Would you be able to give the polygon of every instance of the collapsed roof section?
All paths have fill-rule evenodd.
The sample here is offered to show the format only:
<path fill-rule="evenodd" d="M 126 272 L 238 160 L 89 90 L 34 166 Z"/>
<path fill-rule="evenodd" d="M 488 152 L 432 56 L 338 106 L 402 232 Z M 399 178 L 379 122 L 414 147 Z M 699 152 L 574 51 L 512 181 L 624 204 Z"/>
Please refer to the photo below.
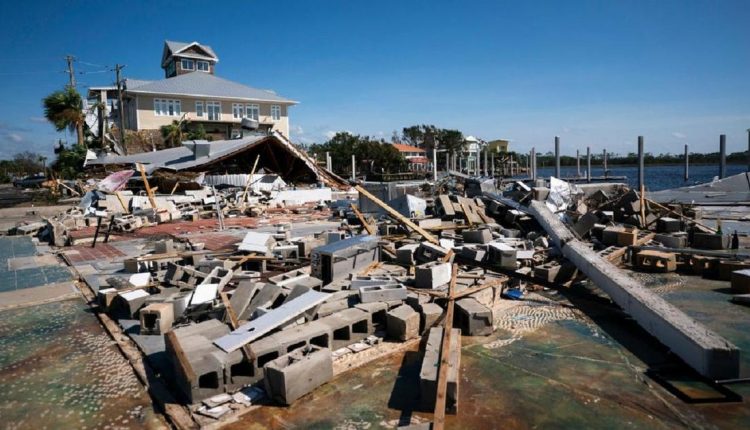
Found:
<path fill-rule="evenodd" d="M 348 187 L 345 180 L 319 166 L 303 151 L 297 148 L 281 134 L 273 133 L 269 135 L 255 134 L 238 139 L 217 141 L 196 140 L 183 142 L 183 146 L 156 151 L 121 156 L 117 155 L 104 155 L 87 162 L 87 167 L 106 166 L 127 167 L 142 163 L 148 171 L 199 172 L 223 174 L 230 173 L 248 173 L 252 170 L 255 160 L 259 156 L 258 169 L 262 168 L 268 172 L 274 172 L 288 182 L 300 182 L 309 183 L 322 182 L 330 187 L 342 189 Z"/>

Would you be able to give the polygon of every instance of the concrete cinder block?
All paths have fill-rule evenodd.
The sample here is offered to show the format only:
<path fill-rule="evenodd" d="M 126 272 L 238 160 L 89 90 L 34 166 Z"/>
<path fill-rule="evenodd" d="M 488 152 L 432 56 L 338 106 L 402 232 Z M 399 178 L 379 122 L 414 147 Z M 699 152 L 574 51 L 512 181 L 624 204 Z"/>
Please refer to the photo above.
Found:
<path fill-rule="evenodd" d="M 173 305 L 169 303 L 151 303 L 140 310 L 140 333 L 146 335 L 159 335 L 168 332 L 171 328 L 174 321 Z"/>
<path fill-rule="evenodd" d="M 672 233 L 679 232 L 681 228 L 681 222 L 679 219 L 667 217 L 662 217 L 656 221 L 656 226 L 657 232 L 662 233 Z"/>
<path fill-rule="evenodd" d="M 418 288 L 435 289 L 450 282 L 452 269 L 450 263 L 429 262 L 415 267 L 415 273 L 416 287 Z"/>
<path fill-rule="evenodd" d="M 750 269 L 750 262 L 746 261 L 724 260 L 719 260 L 718 265 L 718 279 L 726 281 L 730 281 L 733 272 L 742 270 L 746 269 Z"/>
<path fill-rule="evenodd" d="M 359 288 L 360 300 L 363 303 L 379 302 L 398 301 L 402 301 L 406 299 L 408 291 L 402 284 L 388 284 L 386 285 L 380 285 L 366 286 Z"/>
<path fill-rule="evenodd" d="M 455 304 L 454 327 L 460 328 L 463 334 L 470 336 L 484 336 L 492 334 L 494 330 L 494 324 L 493 313 L 491 309 L 483 305 L 473 298 L 468 297 L 458 300 Z"/>
<path fill-rule="evenodd" d="M 443 312 L 443 308 L 435 303 L 426 303 L 421 305 L 420 314 L 420 333 L 424 333 L 425 331 L 430 329 L 435 323 L 439 319 Z"/>
<path fill-rule="evenodd" d="M 489 244 L 488 248 L 489 254 L 487 258 L 487 261 L 499 266 L 499 267 L 514 270 L 517 268 L 517 257 L 518 253 L 517 249 L 507 244 L 498 242 L 494 242 Z"/>
<path fill-rule="evenodd" d="M 677 266 L 676 255 L 673 253 L 650 250 L 645 250 L 637 253 L 635 257 L 635 266 L 642 270 L 657 272 L 671 272 L 675 271 Z"/>
<path fill-rule="evenodd" d="M 731 292 L 734 294 L 746 294 L 750 293 L 750 269 L 745 269 L 741 270 L 738 270 L 731 273 Z"/>
<path fill-rule="evenodd" d="M 491 242 L 493 238 L 492 234 L 490 229 L 479 229 L 477 230 L 464 230 L 462 233 L 463 241 L 466 243 L 474 243 L 485 244 Z"/>
<path fill-rule="evenodd" d="M 303 396 L 329 381 L 333 378 L 333 371 L 331 350 L 314 346 L 307 346 L 280 357 L 264 365 L 264 377 L 267 394 L 274 400 L 282 404 L 289 405 Z"/>
<path fill-rule="evenodd" d="M 418 336 L 420 327 L 420 315 L 409 306 L 405 305 L 401 305 L 393 309 L 387 313 L 387 324 L 386 322 L 388 336 L 394 339 L 405 341 Z"/>
<path fill-rule="evenodd" d="M 697 232 L 693 234 L 693 241 L 692 246 L 697 249 L 718 250 L 724 249 L 726 241 L 724 236 L 720 234 L 700 233 Z"/>
<path fill-rule="evenodd" d="M 409 265 L 415 265 L 416 263 L 414 256 L 416 251 L 420 245 L 418 244 L 408 244 L 404 245 L 396 250 L 396 258 L 399 263 Z"/>
<path fill-rule="evenodd" d="M 669 234 L 655 234 L 654 240 L 661 243 L 666 247 L 673 248 L 683 248 L 687 247 L 687 234 L 681 234 L 677 235 Z"/>

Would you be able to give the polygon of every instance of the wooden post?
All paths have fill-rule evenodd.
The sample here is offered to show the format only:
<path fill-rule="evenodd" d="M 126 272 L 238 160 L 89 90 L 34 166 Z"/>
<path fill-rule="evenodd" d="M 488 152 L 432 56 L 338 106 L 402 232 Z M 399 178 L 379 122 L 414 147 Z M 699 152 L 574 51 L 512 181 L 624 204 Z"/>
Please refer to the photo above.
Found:
<path fill-rule="evenodd" d="M 156 211 L 157 207 L 155 199 L 151 188 L 146 175 L 144 166 L 140 163 L 137 163 L 138 169 L 139 170 L 146 189 L 147 194 L 149 201 L 152 206 L 153 210 Z"/>
<path fill-rule="evenodd" d="M 244 209 L 246 198 L 249 188 L 252 183 L 252 177 L 253 177 L 257 167 L 259 160 L 260 154 L 258 154 L 254 163 L 254 164 L 247 181 L 246 180 L 246 184 L 241 200 L 241 204 Z"/>
<path fill-rule="evenodd" d="M 726 135 L 722 134 L 720 137 L 720 161 L 719 178 L 722 179 L 726 177 Z"/>
<path fill-rule="evenodd" d="M 591 183 L 591 156 L 590 147 L 587 147 L 587 182 Z"/>
<path fill-rule="evenodd" d="M 118 102 L 118 125 L 120 137 L 120 143 L 123 151 L 127 155 L 127 149 L 125 140 L 124 111 L 124 107 L 122 95 L 122 85 L 120 73 L 125 66 L 124 65 L 116 64 L 115 68 L 116 74 L 116 83 Z"/>
<path fill-rule="evenodd" d="M 555 177 L 559 179 L 561 175 L 560 169 L 561 171 L 560 150 L 560 140 L 559 136 L 555 136 L 554 140 L 555 158 Z"/>
<path fill-rule="evenodd" d="M 440 430 L 444 429 L 445 421 L 445 411 L 447 399 L 448 372 L 450 357 L 451 334 L 453 326 L 454 303 L 454 293 L 457 276 L 458 265 L 453 264 L 451 280 L 449 284 L 447 307 L 443 324 L 443 333 L 440 358 L 437 381 L 437 389 L 433 428 L 435 430 Z"/>
<path fill-rule="evenodd" d="M 407 218 L 372 194 L 361 186 L 359 185 L 355 186 L 355 188 L 358 192 L 371 200 L 386 211 L 389 215 L 421 235 L 427 240 L 434 244 L 439 245 L 439 240 L 434 236 L 414 223 L 408 218 Z"/>
<path fill-rule="evenodd" d="M 689 148 L 688 144 L 685 144 L 684 151 L 684 180 L 687 181 L 689 180 Z"/>
<path fill-rule="evenodd" d="M 580 162 L 580 152 L 577 148 L 576 153 L 576 161 L 577 173 L 577 177 L 580 177 L 581 175 Z"/>

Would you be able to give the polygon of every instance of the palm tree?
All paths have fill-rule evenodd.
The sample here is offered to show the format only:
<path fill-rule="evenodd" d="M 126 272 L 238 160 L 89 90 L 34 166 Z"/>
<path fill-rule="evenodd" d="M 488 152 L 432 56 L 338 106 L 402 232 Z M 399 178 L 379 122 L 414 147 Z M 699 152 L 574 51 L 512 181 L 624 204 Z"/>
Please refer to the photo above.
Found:
<path fill-rule="evenodd" d="M 69 130 L 71 133 L 76 132 L 78 145 L 85 146 L 83 129 L 85 122 L 85 114 L 83 110 L 83 102 L 79 93 L 72 87 L 68 86 L 65 90 L 55 92 L 46 97 L 43 101 L 45 118 L 51 122 L 55 127 L 57 131 Z"/>
<path fill-rule="evenodd" d="M 160 128 L 162 136 L 167 147 L 175 147 L 180 145 L 185 140 L 186 128 L 186 116 L 185 115 L 179 120 L 174 120 L 170 125 L 165 125 Z"/>

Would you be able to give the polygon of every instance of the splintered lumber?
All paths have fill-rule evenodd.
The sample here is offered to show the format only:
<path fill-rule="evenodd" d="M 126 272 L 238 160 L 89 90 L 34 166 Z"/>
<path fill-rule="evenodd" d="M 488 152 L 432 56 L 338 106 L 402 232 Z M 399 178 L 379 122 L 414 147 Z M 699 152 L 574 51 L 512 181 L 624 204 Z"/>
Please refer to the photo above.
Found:
<path fill-rule="evenodd" d="M 449 360 L 450 356 L 451 334 L 453 326 L 454 302 L 454 293 L 457 276 L 458 265 L 453 264 L 451 280 L 449 284 L 447 307 L 443 324 L 443 335 L 441 345 L 441 350 L 437 383 L 437 389 L 433 428 L 435 430 L 443 430 L 445 423 L 445 418 L 447 397 L 448 379 Z"/>
<path fill-rule="evenodd" d="M 138 162 L 137 166 L 142 178 L 147 193 L 148 199 L 154 211 L 157 207 L 154 196 L 146 175 L 144 166 Z"/>
<path fill-rule="evenodd" d="M 244 208 L 246 200 L 246 199 L 250 185 L 252 184 L 252 179 L 256 170 L 259 160 L 260 156 L 259 153 L 256 157 L 255 161 L 250 174 L 247 181 L 246 180 L 246 184 L 241 200 L 241 204 Z"/>
<path fill-rule="evenodd" d="M 543 201 L 531 201 L 530 206 L 532 214 L 547 233 L 566 259 L 572 263 L 598 287 L 606 293 L 647 332 L 656 338 L 700 374 L 712 380 L 738 378 L 740 353 L 739 349 L 726 339 L 711 331 L 647 288 L 640 282 L 596 253 L 586 244 L 575 238 L 571 231 L 548 208 Z"/>
<path fill-rule="evenodd" d="M 119 191 L 115 191 L 115 195 L 123 209 L 124 213 L 125 214 L 129 214 L 129 211 L 127 206 Z"/>
<path fill-rule="evenodd" d="M 358 210 L 357 206 L 353 203 L 350 204 L 352 210 L 359 220 L 369 235 L 373 235 L 375 234 L 375 230 L 365 219 L 365 218 L 362 213 Z"/>
<path fill-rule="evenodd" d="M 365 196 L 383 209 L 391 216 L 397 220 L 418 233 L 424 237 L 425 239 L 434 244 L 439 245 L 439 240 L 433 235 L 420 227 L 378 198 L 362 187 L 358 185 L 355 188 L 359 193 Z"/>

